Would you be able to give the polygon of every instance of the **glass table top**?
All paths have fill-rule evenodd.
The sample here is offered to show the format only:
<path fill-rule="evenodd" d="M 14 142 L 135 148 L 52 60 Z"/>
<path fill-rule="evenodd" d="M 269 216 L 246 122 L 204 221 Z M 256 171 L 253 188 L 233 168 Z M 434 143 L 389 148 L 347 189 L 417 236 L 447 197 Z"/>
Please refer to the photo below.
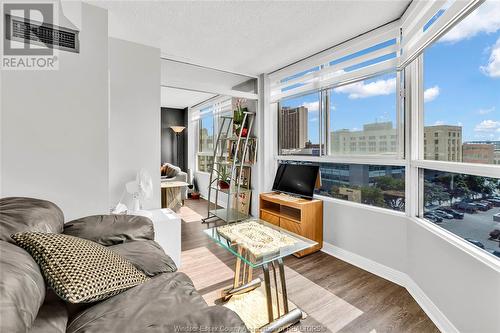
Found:
<path fill-rule="evenodd" d="M 287 256 L 299 251 L 307 249 L 318 243 L 271 224 L 259 219 L 253 218 L 241 222 L 228 224 L 203 230 L 209 237 L 219 245 L 241 259 L 251 267 L 256 268 L 264 264 Z"/>

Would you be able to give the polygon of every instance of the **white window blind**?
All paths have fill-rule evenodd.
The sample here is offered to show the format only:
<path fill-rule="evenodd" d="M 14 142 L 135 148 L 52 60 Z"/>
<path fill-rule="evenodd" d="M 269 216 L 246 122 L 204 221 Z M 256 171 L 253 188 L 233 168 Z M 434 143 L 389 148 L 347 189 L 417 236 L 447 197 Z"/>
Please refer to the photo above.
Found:
<path fill-rule="evenodd" d="M 225 98 L 227 99 L 220 100 L 215 102 L 213 106 L 214 110 L 214 114 L 217 118 L 217 116 L 227 115 L 232 112 L 233 108 L 232 107 L 232 98 Z"/>
<path fill-rule="evenodd" d="M 403 67 L 416 58 L 430 44 L 478 6 L 484 2 L 484 0 L 438 0 L 436 1 L 413 1 L 400 20 L 402 34 L 401 41 L 401 57 L 399 66 Z"/>
<path fill-rule="evenodd" d="M 194 121 L 198 120 L 202 117 L 208 113 L 212 113 L 216 117 L 220 115 L 223 115 L 231 111 L 232 111 L 232 98 L 227 96 L 218 96 L 206 101 L 191 108 L 191 120 Z"/>
<path fill-rule="evenodd" d="M 431 43 L 485 0 L 448 0 L 424 1 L 414 0 L 404 14 L 401 19 L 386 25 L 275 72 L 269 75 L 271 88 L 271 102 L 275 102 L 283 98 L 307 92 L 312 90 L 341 85 L 362 79 L 373 75 L 400 69 L 414 59 Z"/>
<path fill-rule="evenodd" d="M 316 89 L 347 83 L 358 78 L 396 69 L 397 65 L 397 55 L 399 40 L 399 24 L 391 23 L 362 36 L 358 37 L 277 72 L 271 74 L 271 100 L 276 101 L 285 97 L 298 94 Z"/>

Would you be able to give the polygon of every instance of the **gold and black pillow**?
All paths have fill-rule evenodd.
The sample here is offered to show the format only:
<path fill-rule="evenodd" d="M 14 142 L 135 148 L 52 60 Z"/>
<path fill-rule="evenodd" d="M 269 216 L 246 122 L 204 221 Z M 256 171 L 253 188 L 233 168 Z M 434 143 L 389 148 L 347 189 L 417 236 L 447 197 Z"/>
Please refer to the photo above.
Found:
<path fill-rule="evenodd" d="M 97 243 L 84 239 L 62 234 L 31 232 L 15 233 L 11 237 L 19 246 L 28 251 L 39 265 L 48 284 L 61 298 L 72 303 L 86 303 L 103 300 L 146 281 L 148 277 L 120 255 Z"/>

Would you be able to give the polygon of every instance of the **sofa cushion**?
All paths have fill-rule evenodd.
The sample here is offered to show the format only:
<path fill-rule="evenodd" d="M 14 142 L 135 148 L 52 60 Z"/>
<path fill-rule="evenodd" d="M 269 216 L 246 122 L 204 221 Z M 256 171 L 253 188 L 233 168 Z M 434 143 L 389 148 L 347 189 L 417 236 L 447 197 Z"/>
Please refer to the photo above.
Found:
<path fill-rule="evenodd" d="M 64 234 L 87 239 L 98 243 L 102 245 L 108 246 L 131 241 L 142 240 L 154 240 L 154 229 L 152 221 L 148 218 L 143 216 L 125 215 L 95 215 L 85 217 L 68 222 L 64 226 Z"/>
<path fill-rule="evenodd" d="M 44 301 L 32 326 L 29 331 L 29 333 L 65 333 L 68 320 L 68 312 L 65 303 L 50 289 L 49 289 Z"/>
<path fill-rule="evenodd" d="M 53 203 L 48 201 L 38 199 L 21 197 L 7 197 L 0 199 L 0 240 L 6 241 L 12 243 L 11 234 L 25 231 L 40 232 L 61 233 L 63 229 L 64 217 L 60 208 Z"/>
<path fill-rule="evenodd" d="M 159 244 L 151 240 L 146 240 L 144 241 L 137 241 L 109 246 L 108 248 L 125 258 L 135 266 L 149 276 L 154 276 L 160 274 L 160 273 L 173 272 L 178 269 L 172 259 L 167 255 L 165 253 Z"/>
<path fill-rule="evenodd" d="M 0 332 L 25 332 L 31 327 L 44 300 L 46 288 L 43 277 L 38 265 L 26 251 L 15 245 L 4 241 L 0 241 Z"/>
<path fill-rule="evenodd" d="M 136 287 L 130 289 L 116 296 L 94 305 L 77 315 L 69 324 L 67 328 L 67 333 L 112 332 L 175 332 L 184 328 L 191 332 L 196 332 L 188 329 L 195 328 L 221 328 L 221 332 L 247 332 L 243 323 L 235 313 L 228 309 L 221 307 L 208 307 L 202 297 L 195 289 L 191 280 L 183 273 L 173 273 L 161 274 Z M 237 329 L 226 330 L 222 327 L 237 327 Z"/>
<path fill-rule="evenodd" d="M 88 303 L 108 298 L 147 280 L 147 276 L 118 254 L 97 243 L 84 239 L 61 234 L 37 233 L 26 232 L 12 235 L 17 244 L 28 251 L 39 265 L 47 282 L 60 298 L 73 303 Z"/>

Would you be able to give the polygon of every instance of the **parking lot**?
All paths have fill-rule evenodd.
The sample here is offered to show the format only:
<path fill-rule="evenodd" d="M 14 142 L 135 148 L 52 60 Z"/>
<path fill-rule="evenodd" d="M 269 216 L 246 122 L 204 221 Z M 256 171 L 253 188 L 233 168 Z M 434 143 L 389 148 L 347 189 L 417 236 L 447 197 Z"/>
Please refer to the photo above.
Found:
<path fill-rule="evenodd" d="M 464 220 L 454 219 L 444 219 L 439 225 L 453 233 L 465 238 L 470 238 L 478 241 L 482 243 L 487 251 L 500 250 L 498 241 L 489 240 L 489 233 L 495 229 L 500 229 L 500 223 L 493 220 L 493 215 L 500 212 L 500 207 L 495 207 L 487 211 L 479 211 L 474 214 L 464 213 Z"/>

